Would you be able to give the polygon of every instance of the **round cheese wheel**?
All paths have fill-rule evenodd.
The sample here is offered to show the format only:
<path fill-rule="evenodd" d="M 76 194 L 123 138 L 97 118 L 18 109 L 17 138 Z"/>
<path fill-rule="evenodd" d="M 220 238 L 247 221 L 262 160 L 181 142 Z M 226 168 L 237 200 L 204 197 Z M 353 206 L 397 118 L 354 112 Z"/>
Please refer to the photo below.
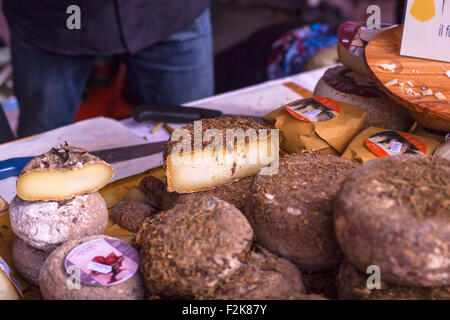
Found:
<path fill-rule="evenodd" d="M 357 73 L 344 66 L 337 66 L 327 70 L 316 86 L 313 95 L 316 97 L 327 97 L 361 107 L 366 111 L 367 116 L 364 128 L 372 126 L 395 130 L 406 131 L 412 126 L 413 121 L 408 112 L 407 109 L 397 104 L 386 96 L 378 89 L 373 81 L 370 77 Z"/>
<path fill-rule="evenodd" d="M 131 277 L 122 282 L 115 284 L 102 286 L 96 285 L 88 285 L 81 281 L 77 281 L 79 288 L 75 287 L 76 283 L 72 279 L 73 275 L 69 275 L 66 270 L 66 258 L 73 249 L 92 240 L 105 239 L 118 240 L 114 238 L 101 235 L 96 235 L 68 241 L 56 249 L 48 256 L 41 269 L 39 283 L 42 295 L 47 300 L 143 300 L 145 291 L 143 281 L 138 271 L 134 273 Z M 84 270 L 80 270 L 81 277 L 83 277 Z"/>
<path fill-rule="evenodd" d="M 33 247 L 40 250 L 50 251 L 64 242 L 70 240 L 83 237 L 82 236 L 103 234 L 108 222 L 108 213 L 104 199 L 97 191 L 93 193 L 80 195 L 66 201 L 25 201 L 16 196 L 12 201 L 10 205 L 10 217 L 12 229 L 16 235 Z"/>
<path fill-rule="evenodd" d="M 146 219 L 136 238 L 136 242 L 140 249 L 141 264 L 140 269 L 145 281 L 147 289 L 153 293 L 160 296 L 193 298 L 197 296 L 204 296 L 213 291 L 225 280 L 239 270 L 250 252 L 253 238 L 253 231 L 245 217 L 238 209 L 226 202 L 213 197 L 206 196 L 193 198 L 181 203 L 176 204 L 173 208 Z"/>
<path fill-rule="evenodd" d="M 362 272 L 366 272 L 367 266 L 375 265 L 380 267 L 382 280 L 390 283 L 407 286 L 450 286 L 450 280 L 450 200 L 450 161 L 438 157 L 404 154 L 374 159 L 357 168 L 344 183 L 338 195 L 334 205 L 335 231 L 340 247 L 350 262 Z"/>
<path fill-rule="evenodd" d="M 332 208 L 335 197 L 345 179 L 358 164 L 354 162 L 335 156 L 315 153 L 310 155 L 291 154 L 280 160 L 278 172 L 272 175 L 264 175 L 260 174 L 256 176 L 250 191 L 246 214 L 256 234 L 256 241 L 274 253 L 291 261 L 301 270 L 314 271 L 320 271 L 330 269 L 338 265 L 342 258 L 340 250 L 334 235 L 333 216 Z"/>
<path fill-rule="evenodd" d="M 13 258 L 13 262 L 16 269 L 22 276 L 26 280 L 35 285 L 39 286 L 39 276 L 40 270 L 42 266 L 45 261 L 47 255 L 44 251 L 37 249 L 29 245 L 24 241 L 17 237 L 16 237 L 13 242 L 12 254 Z"/>

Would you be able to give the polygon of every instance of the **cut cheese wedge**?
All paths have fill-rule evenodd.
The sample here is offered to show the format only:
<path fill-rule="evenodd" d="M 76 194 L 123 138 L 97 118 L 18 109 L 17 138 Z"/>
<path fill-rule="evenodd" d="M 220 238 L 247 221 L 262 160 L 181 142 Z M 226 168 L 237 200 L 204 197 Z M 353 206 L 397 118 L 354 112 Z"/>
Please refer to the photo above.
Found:
<path fill-rule="evenodd" d="M 108 183 L 114 175 L 114 171 L 110 165 L 99 158 L 92 155 L 84 151 L 72 151 L 81 149 L 61 150 L 53 149 L 47 153 L 35 158 L 28 163 L 19 176 L 17 183 L 17 194 L 21 199 L 33 201 L 40 200 L 44 201 L 49 200 L 67 200 L 81 194 L 94 192 L 98 190 Z"/>
<path fill-rule="evenodd" d="M 226 144 L 222 147 L 214 147 L 204 146 L 189 152 L 173 152 L 174 148 L 173 144 L 165 150 L 165 172 L 167 180 L 167 191 L 172 192 L 184 193 L 195 192 L 210 189 L 228 182 L 238 180 L 244 177 L 253 175 L 266 166 L 269 172 L 277 169 L 276 165 L 279 155 L 279 146 L 278 135 L 252 120 L 235 117 L 219 117 L 221 118 L 203 120 L 203 130 L 214 129 L 223 132 L 234 129 L 241 130 L 253 129 L 258 133 L 260 129 L 267 130 L 267 135 L 258 135 L 252 139 L 243 140 L 237 140 L 232 145 Z M 188 126 L 188 131 L 193 128 Z"/>

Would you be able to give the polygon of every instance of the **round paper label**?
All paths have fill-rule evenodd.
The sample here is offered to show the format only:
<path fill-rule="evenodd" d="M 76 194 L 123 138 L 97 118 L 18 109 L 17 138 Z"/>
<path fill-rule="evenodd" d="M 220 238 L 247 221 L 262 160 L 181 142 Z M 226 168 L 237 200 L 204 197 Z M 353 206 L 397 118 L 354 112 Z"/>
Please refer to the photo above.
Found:
<path fill-rule="evenodd" d="M 347 21 L 340 25 L 338 29 L 337 36 L 339 41 L 343 46 L 347 50 L 354 55 L 363 58 L 364 56 L 364 51 L 370 40 L 372 40 L 375 36 L 381 32 L 394 27 L 394 25 L 382 24 L 380 29 L 372 29 L 367 27 L 364 23 L 360 22 Z"/>
<path fill-rule="evenodd" d="M 72 249 L 66 257 L 65 262 L 66 272 L 73 277 L 79 275 L 79 281 L 87 285 L 100 286 L 108 286 L 117 284 L 125 281 L 132 277 L 137 272 L 139 263 L 139 256 L 136 250 L 128 244 L 122 241 L 115 239 L 97 239 L 82 244 Z"/>
<path fill-rule="evenodd" d="M 329 98 L 309 98 L 311 99 L 300 100 L 292 102 L 285 106 L 284 109 L 289 112 L 292 116 L 299 120 L 310 122 L 321 122 L 330 120 L 338 116 L 340 112 L 340 107 L 338 103 L 334 100 Z"/>
<path fill-rule="evenodd" d="M 384 131 L 375 134 L 371 136 L 365 141 L 366 147 L 370 150 L 376 155 L 380 157 L 384 157 L 392 155 L 405 154 L 426 154 L 427 149 L 425 144 L 421 141 L 413 136 L 406 133 L 401 132 L 397 131 Z"/>
<path fill-rule="evenodd" d="M 336 90 L 349 94 L 361 96 L 366 97 L 382 97 L 383 95 L 376 86 L 374 81 L 369 77 L 358 73 L 344 66 L 339 66 L 334 68 L 328 69 L 325 73 L 323 77 L 324 81 L 330 86 Z"/>

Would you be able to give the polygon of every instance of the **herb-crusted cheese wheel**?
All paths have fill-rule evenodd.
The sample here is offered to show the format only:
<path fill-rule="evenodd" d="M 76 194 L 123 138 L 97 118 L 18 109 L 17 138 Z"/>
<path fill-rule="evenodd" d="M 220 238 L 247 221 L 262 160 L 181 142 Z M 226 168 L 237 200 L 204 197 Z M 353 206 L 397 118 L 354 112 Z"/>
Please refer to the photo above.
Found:
<path fill-rule="evenodd" d="M 89 285 L 79 282 L 80 288 L 78 289 L 68 287 L 68 283 L 71 282 L 70 276 L 67 272 L 65 266 L 65 261 L 68 254 L 76 247 L 92 240 L 103 239 L 115 239 L 102 235 L 91 236 L 69 241 L 65 243 L 56 249 L 49 255 L 41 269 L 39 282 L 41 291 L 44 299 L 49 300 L 141 300 L 144 298 L 145 288 L 139 272 L 134 273 L 130 278 L 120 283 L 104 286 Z"/>
<path fill-rule="evenodd" d="M 42 266 L 45 261 L 47 254 L 43 251 L 35 248 L 29 245 L 24 241 L 17 237 L 16 237 L 13 242 L 12 254 L 13 258 L 13 262 L 16 269 L 22 276 L 24 279 L 37 286 L 39 285 L 39 276 L 40 270 Z"/>
<path fill-rule="evenodd" d="M 215 293 L 209 298 L 223 300 L 257 300 L 280 299 L 288 299 L 297 294 L 304 294 L 305 292 L 300 271 L 290 262 L 274 255 L 262 248 L 255 248 L 251 253 L 246 263 L 239 270 L 223 283 Z"/>
<path fill-rule="evenodd" d="M 395 284 L 409 286 L 450 286 L 450 161 L 436 157 L 413 155 L 398 155 L 373 160 L 356 169 L 345 182 L 335 203 L 334 211 L 336 235 L 342 250 L 352 264 L 364 273 L 368 265 L 376 265 L 380 267 L 382 280 Z"/>
<path fill-rule="evenodd" d="M 199 197 L 177 205 L 170 210 L 162 212 L 147 219 L 137 236 L 136 242 L 140 250 L 141 263 L 140 268 L 148 290 L 157 295 L 163 296 L 192 298 L 198 296 L 206 295 L 217 288 L 220 283 L 233 275 L 242 265 L 250 251 L 253 235 L 252 229 L 243 214 L 231 204 L 213 197 Z"/>
<path fill-rule="evenodd" d="M 334 156 L 315 153 L 308 155 L 291 154 L 280 160 L 279 172 L 272 175 L 257 175 L 252 186 L 246 210 L 246 214 L 256 234 L 256 241 L 274 253 L 289 260 L 302 270 L 315 271 L 325 270 L 337 265 L 341 259 L 341 253 L 334 235 L 332 204 L 344 180 L 358 164 L 351 161 Z"/>
<path fill-rule="evenodd" d="M 25 201 L 16 196 L 12 201 L 10 207 L 10 218 L 12 228 L 15 234 L 30 245 L 41 250 L 48 251 L 53 249 L 66 241 L 90 235 L 94 235 L 103 234 L 108 222 L 108 213 L 104 199 L 97 191 L 93 193 L 80 195 L 68 201 Z"/>
<path fill-rule="evenodd" d="M 184 202 L 194 197 L 201 196 L 212 196 L 225 201 L 235 206 L 242 211 L 246 204 L 249 190 L 253 181 L 254 176 L 245 177 L 239 180 L 227 183 L 219 186 L 213 189 L 192 193 L 182 194 L 175 192 L 167 192 L 167 185 L 156 177 L 151 176 L 147 176 L 140 182 L 140 188 L 148 199 L 149 203 L 155 207 L 165 210 L 172 208 L 175 204 Z"/>
<path fill-rule="evenodd" d="M 382 281 L 380 282 L 381 289 L 369 289 L 367 286 L 367 281 L 371 274 L 363 273 L 358 270 L 352 265 L 348 261 L 344 261 L 340 268 L 340 270 L 337 278 L 338 296 L 340 300 L 450 300 L 450 287 L 438 287 L 434 288 L 426 287 L 410 287 L 391 284 Z M 383 274 L 381 271 L 381 280 L 383 279 Z"/>
<path fill-rule="evenodd" d="M 327 97 L 361 107 L 367 112 L 365 127 L 374 126 L 389 129 L 405 131 L 409 130 L 413 123 L 413 121 L 408 112 L 407 109 L 397 104 L 381 92 L 370 77 L 359 74 L 344 66 L 338 66 L 327 70 L 316 86 L 313 95 L 317 97 Z"/>
<path fill-rule="evenodd" d="M 167 179 L 167 188 L 168 192 L 188 193 L 210 189 L 229 182 L 238 180 L 244 177 L 255 175 L 261 168 L 269 166 L 271 162 L 278 159 L 279 153 L 278 139 L 272 136 L 269 129 L 249 118 L 221 116 L 221 117 L 197 121 L 173 132 L 170 140 L 166 143 L 164 151 L 164 159 L 165 175 Z M 183 150 L 183 146 L 190 147 L 189 152 Z M 260 130 L 266 130 L 266 135 L 260 134 Z"/>
<path fill-rule="evenodd" d="M 95 192 L 104 186 L 112 178 L 114 173 L 112 167 L 104 161 L 97 157 L 90 154 L 84 149 L 63 145 L 60 150 L 53 148 L 48 152 L 31 160 L 24 168 L 20 174 L 17 181 L 17 194 L 21 199 L 33 201 L 36 200 L 67 200 L 81 194 Z"/>

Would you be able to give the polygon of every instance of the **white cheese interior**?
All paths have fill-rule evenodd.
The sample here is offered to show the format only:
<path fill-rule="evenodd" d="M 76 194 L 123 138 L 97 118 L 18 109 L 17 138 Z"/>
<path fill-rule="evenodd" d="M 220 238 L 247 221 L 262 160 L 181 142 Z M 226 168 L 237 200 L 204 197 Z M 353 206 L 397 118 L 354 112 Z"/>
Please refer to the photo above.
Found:
<path fill-rule="evenodd" d="M 0 300 L 18 300 L 20 296 L 16 289 L 14 285 L 3 270 L 0 267 Z"/>
<path fill-rule="evenodd" d="M 69 199 L 77 195 L 85 193 L 90 193 L 96 191 L 105 185 L 113 177 L 113 168 L 104 163 L 103 162 L 88 164 L 81 168 L 73 170 L 62 170 L 62 169 L 43 171 L 33 171 L 27 172 L 19 176 L 17 183 L 17 195 L 24 200 L 62 200 Z"/>
<path fill-rule="evenodd" d="M 279 152 L 279 148 L 278 141 L 270 137 L 261 140 L 255 139 L 247 143 L 238 143 L 233 150 L 227 150 L 227 148 L 197 150 L 188 154 L 179 155 L 177 154 L 170 154 L 167 159 L 167 167 L 166 174 L 168 185 L 168 191 L 172 192 L 175 191 L 181 193 L 194 192 L 209 189 L 225 183 L 256 174 L 260 169 L 269 165 L 274 161 L 278 160 Z"/>

